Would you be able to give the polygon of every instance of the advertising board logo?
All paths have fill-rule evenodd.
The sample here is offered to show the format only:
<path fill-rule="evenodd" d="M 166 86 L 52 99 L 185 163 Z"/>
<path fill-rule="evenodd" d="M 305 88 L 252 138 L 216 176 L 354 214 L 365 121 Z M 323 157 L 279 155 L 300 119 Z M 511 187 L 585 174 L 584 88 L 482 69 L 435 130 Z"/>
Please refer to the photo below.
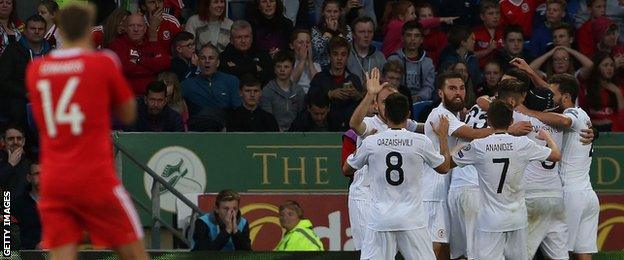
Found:
<path fill-rule="evenodd" d="M 599 250 L 602 250 L 606 242 L 615 237 L 619 237 L 618 233 L 622 232 L 622 225 L 624 225 L 624 204 L 614 203 L 608 203 L 600 205 L 600 215 L 609 215 L 599 223 L 598 228 L 597 245 Z M 610 237 L 610 233 L 615 230 L 614 234 Z M 618 231 L 618 225 L 620 229 Z M 617 239 L 614 240 L 617 241 Z"/>
<path fill-rule="evenodd" d="M 153 155 L 148 162 L 147 166 L 162 177 L 166 181 L 182 194 L 193 193 L 199 193 L 204 192 L 206 184 L 206 173 L 204 165 L 196 154 L 189 149 L 179 146 L 170 146 L 160 150 Z M 165 187 L 161 186 L 159 190 L 161 204 L 161 208 L 170 212 L 175 212 L 176 209 L 175 204 L 176 197 L 168 191 Z M 153 179 L 149 174 L 144 173 L 144 185 L 147 196 L 151 198 L 151 190 Z"/>

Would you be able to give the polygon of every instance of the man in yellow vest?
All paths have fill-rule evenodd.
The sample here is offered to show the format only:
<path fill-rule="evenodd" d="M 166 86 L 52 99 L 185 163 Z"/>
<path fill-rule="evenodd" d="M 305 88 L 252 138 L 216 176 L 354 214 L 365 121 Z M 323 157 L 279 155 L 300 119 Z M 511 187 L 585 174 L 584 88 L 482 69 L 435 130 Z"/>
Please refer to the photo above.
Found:
<path fill-rule="evenodd" d="M 288 200 L 279 207 L 280 220 L 280 224 L 286 231 L 281 240 L 275 249 L 275 251 L 324 251 L 323 244 L 313 230 L 311 221 L 303 218 L 303 211 L 297 202 Z"/>

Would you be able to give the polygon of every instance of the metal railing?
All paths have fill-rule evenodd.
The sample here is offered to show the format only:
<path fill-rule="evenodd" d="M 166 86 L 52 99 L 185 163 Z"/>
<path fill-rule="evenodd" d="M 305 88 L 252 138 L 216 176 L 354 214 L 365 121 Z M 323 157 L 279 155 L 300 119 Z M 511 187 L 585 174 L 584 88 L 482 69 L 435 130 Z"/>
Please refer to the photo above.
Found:
<path fill-rule="evenodd" d="M 161 185 L 172 194 L 179 199 L 192 210 L 190 222 L 191 225 L 189 235 L 192 236 L 192 232 L 195 220 L 204 213 L 201 209 L 182 194 L 164 179 L 143 163 L 138 160 L 117 140 L 113 137 L 113 144 L 115 148 L 115 155 L 118 160 L 120 153 L 129 159 L 134 164 L 151 176 L 153 180 L 151 188 L 151 207 L 149 207 L 138 200 L 131 193 L 131 197 L 136 205 L 141 209 L 151 214 L 152 219 L 151 226 L 151 249 L 160 249 L 160 234 L 161 224 L 175 236 L 186 244 L 190 249 L 191 245 L 190 239 L 186 237 L 182 233 L 165 221 L 160 216 L 160 193 Z"/>

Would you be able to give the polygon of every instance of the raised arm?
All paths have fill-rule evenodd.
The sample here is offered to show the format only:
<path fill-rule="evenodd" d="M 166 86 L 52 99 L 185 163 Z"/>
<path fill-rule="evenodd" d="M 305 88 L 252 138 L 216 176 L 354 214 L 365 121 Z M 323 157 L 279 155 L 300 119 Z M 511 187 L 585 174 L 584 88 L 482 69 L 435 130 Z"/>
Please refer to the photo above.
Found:
<path fill-rule="evenodd" d="M 547 124 L 561 128 L 567 129 L 571 127 L 572 123 L 572 119 L 562 114 L 551 112 L 544 112 L 532 110 L 527 108 L 523 105 L 520 105 L 515 108 L 519 112 L 529 116 L 534 117 Z"/>
<path fill-rule="evenodd" d="M 387 83 L 380 84 L 380 73 L 378 68 L 374 68 L 370 73 L 366 73 L 366 86 L 367 90 L 366 94 L 351 116 L 349 123 L 350 127 L 359 135 L 363 135 L 366 129 L 366 126 L 363 121 L 372 103 L 377 95 L 381 90 Z"/>
<path fill-rule="evenodd" d="M 530 77 L 533 83 L 537 86 L 539 86 L 548 87 L 548 83 L 532 68 L 528 65 L 524 59 L 519 58 L 515 58 L 509 62 L 510 64 L 511 65 L 527 73 Z"/>

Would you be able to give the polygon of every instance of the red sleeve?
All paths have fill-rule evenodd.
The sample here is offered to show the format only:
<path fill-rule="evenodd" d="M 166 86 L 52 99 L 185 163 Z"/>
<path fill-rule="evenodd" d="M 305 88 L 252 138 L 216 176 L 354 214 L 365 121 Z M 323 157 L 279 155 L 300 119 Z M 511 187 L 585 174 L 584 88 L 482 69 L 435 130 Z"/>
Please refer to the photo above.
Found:
<path fill-rule="evenodd" d="M 440 17 L 434 17 L 427 19 L 419 20 L 419 22 L 423 27 L 425 29 L 431 29 L 439 27 L 441 25 L 441 21 Z"/>
<path fill-rule="evenodd" d="M 591 55 L 594 51 L 594 49 L 596 45 L 593 39 L 593 36 L 591 32 L 591 20 L 583 24 L 578 30 L 576 34 L 579 51 L 580 52 L 586 56 L 591 58 Z"/>
<path fill-rule="evenodd" d="M 107 52 L 103 52 L 105 58 L 103 63 L 104 69 L 101 71 L 109 71 L 109 80 L 107 85 L 110 86 L 109 92 L 111 103 L 113 107 L 124 103 L 133 98 L 134 98 L 134 95 L 129 84 L 123 75 L 121 66 L 119 61 L 117 57 L 112 53 Z"/>
<path fill-rule="evenodd" d="M 387 30 L 382 47 L 382 53 L 387 57 L 399 48 L 403 47 L 402 46 L 402 41 L 401 30 L 404 23 L 398 20 L 394 20 L 390 22 L 387 27 Z"/>
<path fill-rule="evenodd" d="M 355 152 L 356 148 L 356 144 L 354 140 L 346 136 L 342 136 L 342 149 L 341 160 L 340 169 L 342 169 L 342 164 L 343 166 L 346 161 L 347 157 L 351 154 Z"/>

